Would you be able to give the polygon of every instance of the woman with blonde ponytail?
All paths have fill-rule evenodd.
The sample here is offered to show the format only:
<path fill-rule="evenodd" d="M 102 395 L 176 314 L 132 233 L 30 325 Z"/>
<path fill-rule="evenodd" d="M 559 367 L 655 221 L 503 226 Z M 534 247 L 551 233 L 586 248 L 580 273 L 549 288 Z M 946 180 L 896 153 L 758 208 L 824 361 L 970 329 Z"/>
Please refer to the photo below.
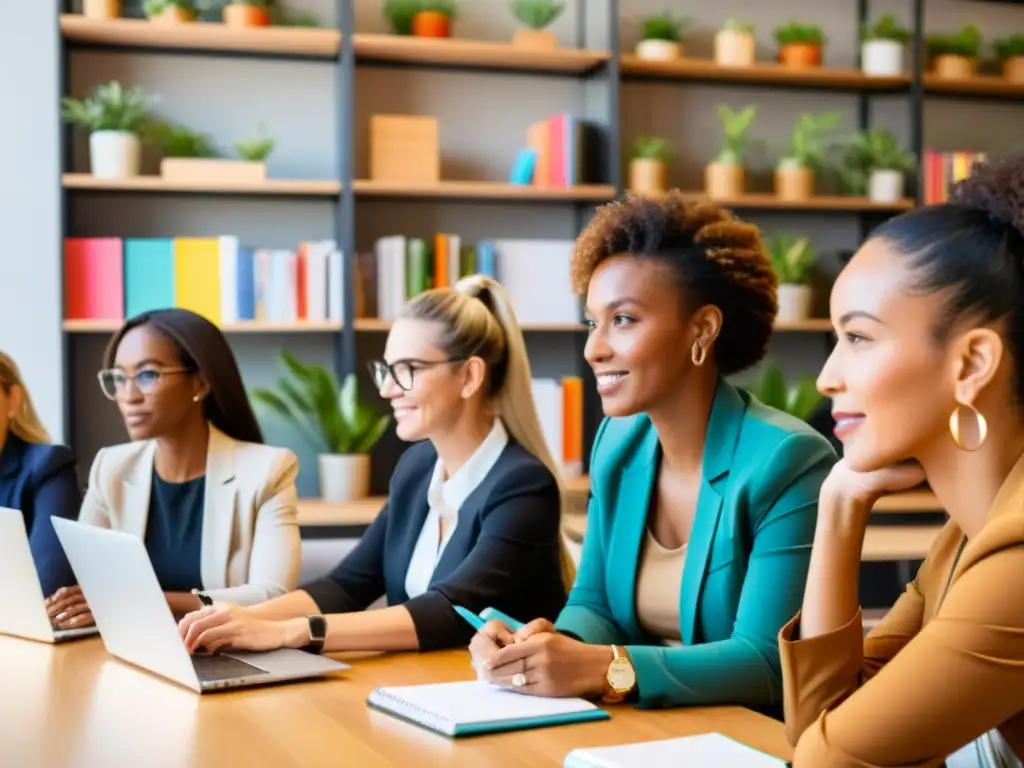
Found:
<path fill-rule="evenodd" d="M 427 291 L 408 303 L 389 333 L 383 358 L 370 363 L 375 385 L 394 410 L 398 438 L 413 444 L 402 456 L 391 478 L 388 501 L 356 547 L 327 577 L 266 603 L 244 608 L 216 605 L 187 615 L 179 625 L 188 649 L 305 647 L 325 627 L 322 650 L 333 652 L 352 650 L 429 650 L 467 645 L 474 630 L 454 609 L 457 605 L 478 613 L 490 606 L 512 616 L 555 618 L 564 607 L 574 572 L 560 532 L 562 490 L 558 479 L 559 469 L 545 443 L 532 395 L 531 375 L 522 334 L 503 288 L 492 279 L 478 275 L 463 279 L 456 287 Z M 387 597 L 388 608 L 366 611 L 380 597 Z"/>
<path fill-rule="evenodd" d="M 14 361 L 0 350 L 0 507 L 18 509 L 22 513 L 37 571 L 44 594 L 50 596 L 59 588 L 74 583 L 73 575 L 49 519 L 54 516 L 77 518 L 81 502 L 81 496 L 77 480 L 75 455 L 64 446 L 50 444 L 49 434 L 39 419 L 28 391 Z"/>

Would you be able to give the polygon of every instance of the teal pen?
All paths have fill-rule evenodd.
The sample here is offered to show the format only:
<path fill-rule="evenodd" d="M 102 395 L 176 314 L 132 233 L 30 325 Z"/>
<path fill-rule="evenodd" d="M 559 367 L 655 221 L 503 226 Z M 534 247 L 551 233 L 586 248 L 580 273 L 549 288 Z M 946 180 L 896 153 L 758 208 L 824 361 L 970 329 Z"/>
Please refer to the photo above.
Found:
<path fill-rule="evenodd" d="M 515 632 L 524 627 L 524 624 L 512 618 L 500 611 L 492 607 L 488 607 L 481 612 L 480 616 L 485 622 L 494 619 L 502 621 L 511 631 Z"/>
<path fill-rule="evenodd" d="M 486 622 L 480 617 L 471 611 L 461 606 L 454 606 L 454 608 L 457 613 L 478 631 L 482 629 Z"/>

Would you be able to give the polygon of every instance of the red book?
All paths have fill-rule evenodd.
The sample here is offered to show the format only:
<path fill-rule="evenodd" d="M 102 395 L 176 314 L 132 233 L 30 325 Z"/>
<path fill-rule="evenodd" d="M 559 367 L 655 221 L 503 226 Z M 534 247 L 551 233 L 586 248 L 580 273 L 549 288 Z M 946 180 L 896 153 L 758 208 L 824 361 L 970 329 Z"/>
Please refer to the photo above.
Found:
<path fill-rule="evenodd" d="M 567 128 L 567 116 L 563 114 L 557 114 L 548 119 L 549 143 L 548 164 L 549 162 L 548 178 L 552 187 L 565 188 L 569 186 L 566 174 Z"/>
<path fill-rule="evenodd" d="M 64 267 L 65 299 L 65 318 L 71 320 L 81 319 L 94 320 L 124 320 L 124 288 L 123 243 L 120 238 L 69 238 L 65 240 Z"/>
<path fill-rule="evenodd" d="M 297 295 L 296 299 L 297 319 L 303 321 L 308 319 L 308 286 L 307 282 L 308 262 L 307 252 L 308 248 L 308 244 L 304 242 L 299 245 L 296 256 L 296 279 Z"/>

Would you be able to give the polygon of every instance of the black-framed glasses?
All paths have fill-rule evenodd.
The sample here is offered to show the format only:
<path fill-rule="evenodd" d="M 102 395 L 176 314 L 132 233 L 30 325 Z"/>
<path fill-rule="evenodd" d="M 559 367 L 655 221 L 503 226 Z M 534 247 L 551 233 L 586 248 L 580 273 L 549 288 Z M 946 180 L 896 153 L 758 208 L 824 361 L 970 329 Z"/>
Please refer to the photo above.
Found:
<path fill-rule="evenodd" d="M 449 359 L 432 361 L 416 359 L 406 359 L 398 360 L 390 364 L 383 360 L 374 360 L 369 362 L 368 366 L 375 385 L 378 390 L 382 389 L 389 376 L 400 389 L 407 392 L 413 387 L 416 371 L 440 365 L 464 362 L 468 358 L 451 358 Z"/>
<path fill-rule="evenodd" d="M 108 399 L 113 400 L 127 392 L 129 384 L 133 384 L 138 391 L 144 394 L 150 394 L 158 388 L 164 376 L 194 372 L 193 368 L 180 367 L 163 369 L 149 368 L 142 370 L 131 376 L 119 369 L 105 369 L 98 372 L 97 376 L 103 393 Z"/>

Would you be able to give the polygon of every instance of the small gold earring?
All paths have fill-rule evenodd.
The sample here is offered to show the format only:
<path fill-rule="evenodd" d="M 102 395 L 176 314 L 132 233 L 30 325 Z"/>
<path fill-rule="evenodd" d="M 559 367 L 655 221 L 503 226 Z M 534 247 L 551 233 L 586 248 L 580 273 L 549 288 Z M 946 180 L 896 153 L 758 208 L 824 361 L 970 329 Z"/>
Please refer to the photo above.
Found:
<path fill-rule="evenodd" d="M 953 411 L 950 417 L 949 424 L 949 429 L 955 444 L 962 450 L 970 452 L 976 451 L 981 448 L 987 438 L 987 421 L 983 415 L 972 405 L 958 405 Z M 978 435 L 978 440 L 977 445 L 970 447 L 963 443 L 961 432 L 961 415 L 964 408 L 969 409 L 974 415 L 977 423 Z"/>
<path fill-rule="evenodd" d="M 193 402 L 199 402 L 201 398 L 200 399 L 200 395 L 196 394 L 193 398 Z"/>
<path fill-rule="evenodd" d="M 699 341 L 695 341 L 691 349 L 691 362 L 697 367 L 702 366 L 705 361 L 707 352 L 705 348 L 700 345 Z"/>

